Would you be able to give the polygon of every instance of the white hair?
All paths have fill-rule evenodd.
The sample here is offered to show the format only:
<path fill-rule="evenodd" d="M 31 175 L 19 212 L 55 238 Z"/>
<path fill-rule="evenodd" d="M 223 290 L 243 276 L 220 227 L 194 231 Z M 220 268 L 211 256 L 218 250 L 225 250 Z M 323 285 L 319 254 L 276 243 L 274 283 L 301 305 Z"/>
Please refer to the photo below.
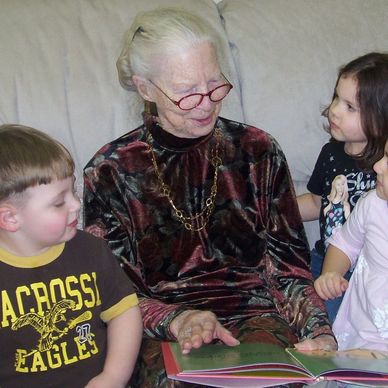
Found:
<path fill-rule="evenodd" d="M 219 36 L 212 26 L 199 17 L 182 9 L 176 8 L 159 8 L 154 10 L 138 14 L 135 19 L 126 35 L 122 51 L 116 63 L 120 82 L 123 88 L 132 91 L 136 89 L 132 81 L 132 76 L 136 74 L 145 78 L 149 78 L 157 73 L 160 68 L 160 63 L 165 59 L 184 49 L 198 45 L 205 42 L 210 43 L 214 48 L 218 61 L 221 55 L 221 46 Z"/>

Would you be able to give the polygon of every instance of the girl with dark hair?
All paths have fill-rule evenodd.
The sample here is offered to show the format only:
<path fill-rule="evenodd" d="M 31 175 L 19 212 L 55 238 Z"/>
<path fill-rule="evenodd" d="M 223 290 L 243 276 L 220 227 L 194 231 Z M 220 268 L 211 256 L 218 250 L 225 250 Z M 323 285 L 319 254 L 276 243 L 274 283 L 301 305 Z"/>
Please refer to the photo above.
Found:
<path fill-rule="evenodd" d="M 329 125 L 328 130 L 331 136 L 330 141 L 323 146 L 310 179 L 307 186 L 309 192 L 297 197 L 298 205 L 303 221 L 310 221 L 319 219 L 321 238 L 316 243 L 311 253 L 311 270 L 315 279 L 321 274 L 323 261 L 327 245 L 327 238 L 331 235 L 327 229 L 332 223 L 327 218 L 332 214 L 324 211 L 330 203 L 330 191 L 334 180 L 338 175 L 342 174 L 347 178 L 348 200 L 351 212 L 361 195 L 374 188 L 376 183 L 376 175 L 371 167 L 382 155 L 384 146 L 388 133 L 388 53 L 378 53 L 372 52 L 354 59 L 340 69 L 336 83 L 331 104 L 322 114 L 327 117 Z M 326 305 L 330 320 L 334 322 L 342 297 L 327 300 Z"/>

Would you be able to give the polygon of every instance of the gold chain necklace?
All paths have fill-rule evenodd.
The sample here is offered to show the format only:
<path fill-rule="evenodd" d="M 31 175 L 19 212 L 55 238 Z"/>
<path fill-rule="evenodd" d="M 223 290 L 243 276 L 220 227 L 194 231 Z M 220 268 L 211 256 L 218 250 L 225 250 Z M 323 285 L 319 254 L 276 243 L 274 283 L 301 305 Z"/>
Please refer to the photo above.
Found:
<path fill-rule="evenodd" d="M 223 161 L 219 155 L 219 147 L 222 136 L 221 132 L 219 128 L 215 128 L 214 134 L 216 141 L 216 145 L 210 152 L 210 162 L 213 166 L 215 170 L 214 172 L 214 176 L 209 197 L 205 200 L 205 205 L 202 211 L 192 216 L 187 216 L 183 210 L 178 209 L 175 205 L 171 195 L 171 190 L 169 186 L 164 183 L 162 175 L 157 164 L 156 157 L 152 145 L 153 138 L 150 132 L 148 130 L 146 140 L 150 150 L 153 166 L 158 179 L 162 195 L 167 197 L 176 217 L 184 226 L 188 231 L 200 231 L 206 226 L 214 209 L 215 198 L 217 193 L 218 168 Z"/>

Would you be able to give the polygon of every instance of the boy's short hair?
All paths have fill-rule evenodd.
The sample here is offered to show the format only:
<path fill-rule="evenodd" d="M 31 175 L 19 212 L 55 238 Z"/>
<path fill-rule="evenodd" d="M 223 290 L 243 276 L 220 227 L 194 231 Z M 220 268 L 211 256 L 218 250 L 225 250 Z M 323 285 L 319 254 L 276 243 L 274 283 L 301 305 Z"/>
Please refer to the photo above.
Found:
<path fill-rule="evenodd" d="M 24 192 L 27 188 L 42 184 L 47 184 L 56 179 L 60 180 L 73 176 L 75 168 L 74 162 L 68 150 L 60 143 L 46 134 L 36 129 L 21 125 L 13 124 L 0 125 L 0 202 Z"/>

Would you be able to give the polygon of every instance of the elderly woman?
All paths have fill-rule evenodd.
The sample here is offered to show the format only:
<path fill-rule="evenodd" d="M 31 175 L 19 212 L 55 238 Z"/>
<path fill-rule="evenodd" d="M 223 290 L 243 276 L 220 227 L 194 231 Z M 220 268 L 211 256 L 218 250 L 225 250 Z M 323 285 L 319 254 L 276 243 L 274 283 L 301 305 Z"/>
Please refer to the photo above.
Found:
<path fill-rule="evenodd" d="M 285 158 L 277 143 L 265 131 L 219 117 L 222 101 L 233 87 L 219 66 L 219 41 L 213 29 L 198 17 L 176 9 L 159 9 L 139 15 L 133 24 L 117 64 L 121 83 L 128 90 L 135 88 L 151 109 L 144 114 L 144 124 L 101 148 L 85 168 L 85 226 L 87 230 L 105 238 L 137 288 L 145 328 L 143 345 L 139 358 L 137 374 L 133 376 L 132 386 L 159 387 L 167 384 L 160 349 L 160 341 L 178 341 L 184 353 L 216 340 L 232 346 L 244 341 L 279 343 L 285 346 L 299 342 L 296 347 L 336 349 L 336 345 L 322 302 L 314 291 L 308 264 L 309 252 Z"/>

